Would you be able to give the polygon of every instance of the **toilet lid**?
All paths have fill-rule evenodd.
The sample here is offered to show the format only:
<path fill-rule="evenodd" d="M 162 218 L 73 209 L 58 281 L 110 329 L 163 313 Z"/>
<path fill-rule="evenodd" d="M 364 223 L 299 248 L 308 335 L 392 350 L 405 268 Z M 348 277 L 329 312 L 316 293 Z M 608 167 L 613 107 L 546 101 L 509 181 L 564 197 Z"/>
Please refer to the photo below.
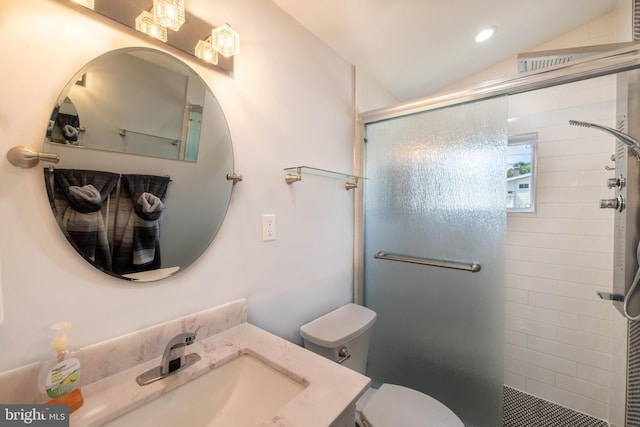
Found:
<path fill-rule="evenodd" d="M 323 347 L 330 348 L 341 346 L 370 329 L 376 318 L 376 313 L 366 307 L 351 303 L 349 303 L 304 325 L 300 329 L 300 333 L 303 338 L 315 344 Z"/>
<path fill-rule="evenodd" d="M 383 384 L 363 408 L 362 414 L 367 422 L 373 427 L 395 427 L 399 426 L 408 427 L 465 427 L 460 419 L 446 406 L 430 396 L 409 388 L 390 384 Z"/>

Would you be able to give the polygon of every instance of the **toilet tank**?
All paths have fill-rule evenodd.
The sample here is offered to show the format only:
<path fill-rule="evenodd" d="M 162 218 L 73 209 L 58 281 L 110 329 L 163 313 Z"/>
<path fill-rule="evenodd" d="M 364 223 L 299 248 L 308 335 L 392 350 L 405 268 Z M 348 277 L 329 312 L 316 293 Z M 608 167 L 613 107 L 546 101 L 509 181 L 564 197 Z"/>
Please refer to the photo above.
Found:
<path fill-rule="evenodd" d="M 304 325 L 299 329 L 306 349 L 337 362 L 341 357 L 339 353 L 342 347 L 346 347 L 350 357 L 341 364 L 360 373 L 365 374 L 370 339 L 376 316 L 375 312 L 365 307 L 351 303 L 343 306 L 323 316 Z"/>

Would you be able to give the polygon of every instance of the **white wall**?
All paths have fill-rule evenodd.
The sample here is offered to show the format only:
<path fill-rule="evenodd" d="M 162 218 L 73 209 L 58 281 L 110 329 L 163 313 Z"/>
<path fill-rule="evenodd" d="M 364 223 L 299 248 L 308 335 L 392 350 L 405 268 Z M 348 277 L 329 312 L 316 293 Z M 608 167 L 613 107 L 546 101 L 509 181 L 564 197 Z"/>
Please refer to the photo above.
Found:
<path fill-rule="evenodd" d="M 52 334 L 48 325 L 64 319 L 74 324 L 69 336 L 77 347 L 91 344 L 242 297 L 248 297 L 249 321 L 286 338 L 298 341 L 298 325 L 351 300 L 353 219 L 352 192 L 345 191 L 341 181 L 307 176 L 292 186 L 285 185 L 283 167 L 308 165 L 350 172 L 352 164 L 352 67 L 268 0 L 212 0 L 218 13 L 209 19 L 214 26 L 227 21 L 241 34 L 241 53 L 236 59 L 234 76 L 217 73 L 177 53 L 204 78 L 217 96 L 226 115 L 233 141 L 236 171 L 244 175 L 244 181 L 236 185 L 226 219 L 216 239 L 201 258 L 181 274 L 157 283 L 135 285 L 106 276 L 84 262 L 70 247 L 50 213 L 40 168 L 19 169 L 0 159 L 0 252 L 6 321 L 0 326 L 0 371 L 38 360 L 47 352 Z M 93 58 L 112 49 L 133 46 L 154 46 L 125 28 L 102 19 L 93 19 L 51 0 L 22 0 L 0 3 L 0 55 L 0 90 L 4 101 L 0 106 L 1 152 L 19 144 L 41 149 L 46 123 L 59 92 L 74 73 Z M 261 214 L 277 214 L 277 241 L 261 243 Z"/>
<path fill-rule="evenodd" d="M 381 86 L 361 69 L 357 69 L 355 74 L 356 98 L 356 106 L 359 112 L 364 112 L 391 106 L 399 103 L 399 100 L 392 95 L 385 89 Z"/>

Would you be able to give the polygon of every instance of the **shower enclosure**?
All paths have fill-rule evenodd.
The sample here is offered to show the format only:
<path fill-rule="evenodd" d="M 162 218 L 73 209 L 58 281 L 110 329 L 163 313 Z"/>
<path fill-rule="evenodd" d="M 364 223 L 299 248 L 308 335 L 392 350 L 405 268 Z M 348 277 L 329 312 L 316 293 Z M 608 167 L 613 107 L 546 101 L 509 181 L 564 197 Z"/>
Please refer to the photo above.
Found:
<path fill-rule="evenodd" d="M 620 74 L 640 66 L 640 52 L 634 47 L 597 55 L 542 72 L 524 74 L 512 80 L 364 114 L 364 175 L 368 177 L 363 196 L 364 237 L 356 249 L 363 261 L 361 278 L 357 278 L 355 299 L 374 309 L 379 315 L 373 336 L 367 372 L 375 384 L 396 383 L 418 389 L 444 402 L 469 426 L 494 426 L 503 424 L 503 384 L 580 412 L 599 426 L 598 419 L 613 421 L 611 425 L 625 425 L 626 324 L 609 301 L 600 300 L 595 291 L 612 291 L 613 211 L 598 211 L 598 198 L 611 198 L 606 180 L 614 176 L 611 156 L 616 150 L 615 139 L 568 125 L 571 119 L 595 122 L 635 134 L 619 116 Z M 537 204 L 532 212 L 506 214 L 507 136 L 533 132 L 539 134 Z M 435 259 L 437 264 L 453 262 L 454 267 L 479 264 L 478 272 L 422 264 Z M 633 412 L 634 383 L 630 380 L 626 413 Z"/>
<path fill-rule="evenodd" d="M 368 372 L 378 387 L 381 381 L 405 385 L 424 392 L 448 405 L 460 418 L 473 425 L 499 426 L 502 415 L 502 347 L 504 326 L 504 279 L 506 215 L 504 207 L 507 128 L 506 123 L 507 105 L 505 96 L 372 124 L 366 127 L 366 173 L 369 180 L 365 195 L 365 304 L 379 314 L 371 344 Z"/>

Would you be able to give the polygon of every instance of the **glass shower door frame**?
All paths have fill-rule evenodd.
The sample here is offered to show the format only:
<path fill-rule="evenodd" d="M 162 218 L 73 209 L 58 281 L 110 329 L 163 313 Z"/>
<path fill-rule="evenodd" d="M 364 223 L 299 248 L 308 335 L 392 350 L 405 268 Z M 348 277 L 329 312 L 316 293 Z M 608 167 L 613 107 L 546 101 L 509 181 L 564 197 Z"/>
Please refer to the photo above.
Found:
<path fill-rule="evenodd" d="M 632 45 L 569 62 L 561 65 L 519 75 L 502 80 L 489 82 L 447 93 L 440 94 L 358 114 L 355 123 L 353 146 L 354 158 L 354 175 L 364 176 L 364 129 L 365 125 L 393 118 L 502 95 L 511 95 L 617 73 L 640 68 L 640 42 Z M 363 229 L 363 188 L 358 188 L 354 193 L 354 220 L 355 224 L 354 241 L 354 269 L 353 300 L 357 303 L 363 303 L 363 254 L 364 250 Z"/>
<path fill-rule="evenodd" d="M 593 56 L 541 71 L 523 74 L 513 78 L 479 85 L 471 88 L 401 104 L 388 108 L 366 112 L 359 115 L 354 134 L 354 173 L 362 176 L 364 168 L 364 150 L 363 137 L 365 125 L 401 116 L 487 98 L 503 95 L 512 95 L 589 79 L 596 77 L 640 69 L 640 48 L 636 45 Z M 363 303 L 363 255 L 364 251 L 363 228 L 363 198 L 362 189 L 358 189 L 354 195 L 355 232 L 354 239 L 354 302 Z"/>

